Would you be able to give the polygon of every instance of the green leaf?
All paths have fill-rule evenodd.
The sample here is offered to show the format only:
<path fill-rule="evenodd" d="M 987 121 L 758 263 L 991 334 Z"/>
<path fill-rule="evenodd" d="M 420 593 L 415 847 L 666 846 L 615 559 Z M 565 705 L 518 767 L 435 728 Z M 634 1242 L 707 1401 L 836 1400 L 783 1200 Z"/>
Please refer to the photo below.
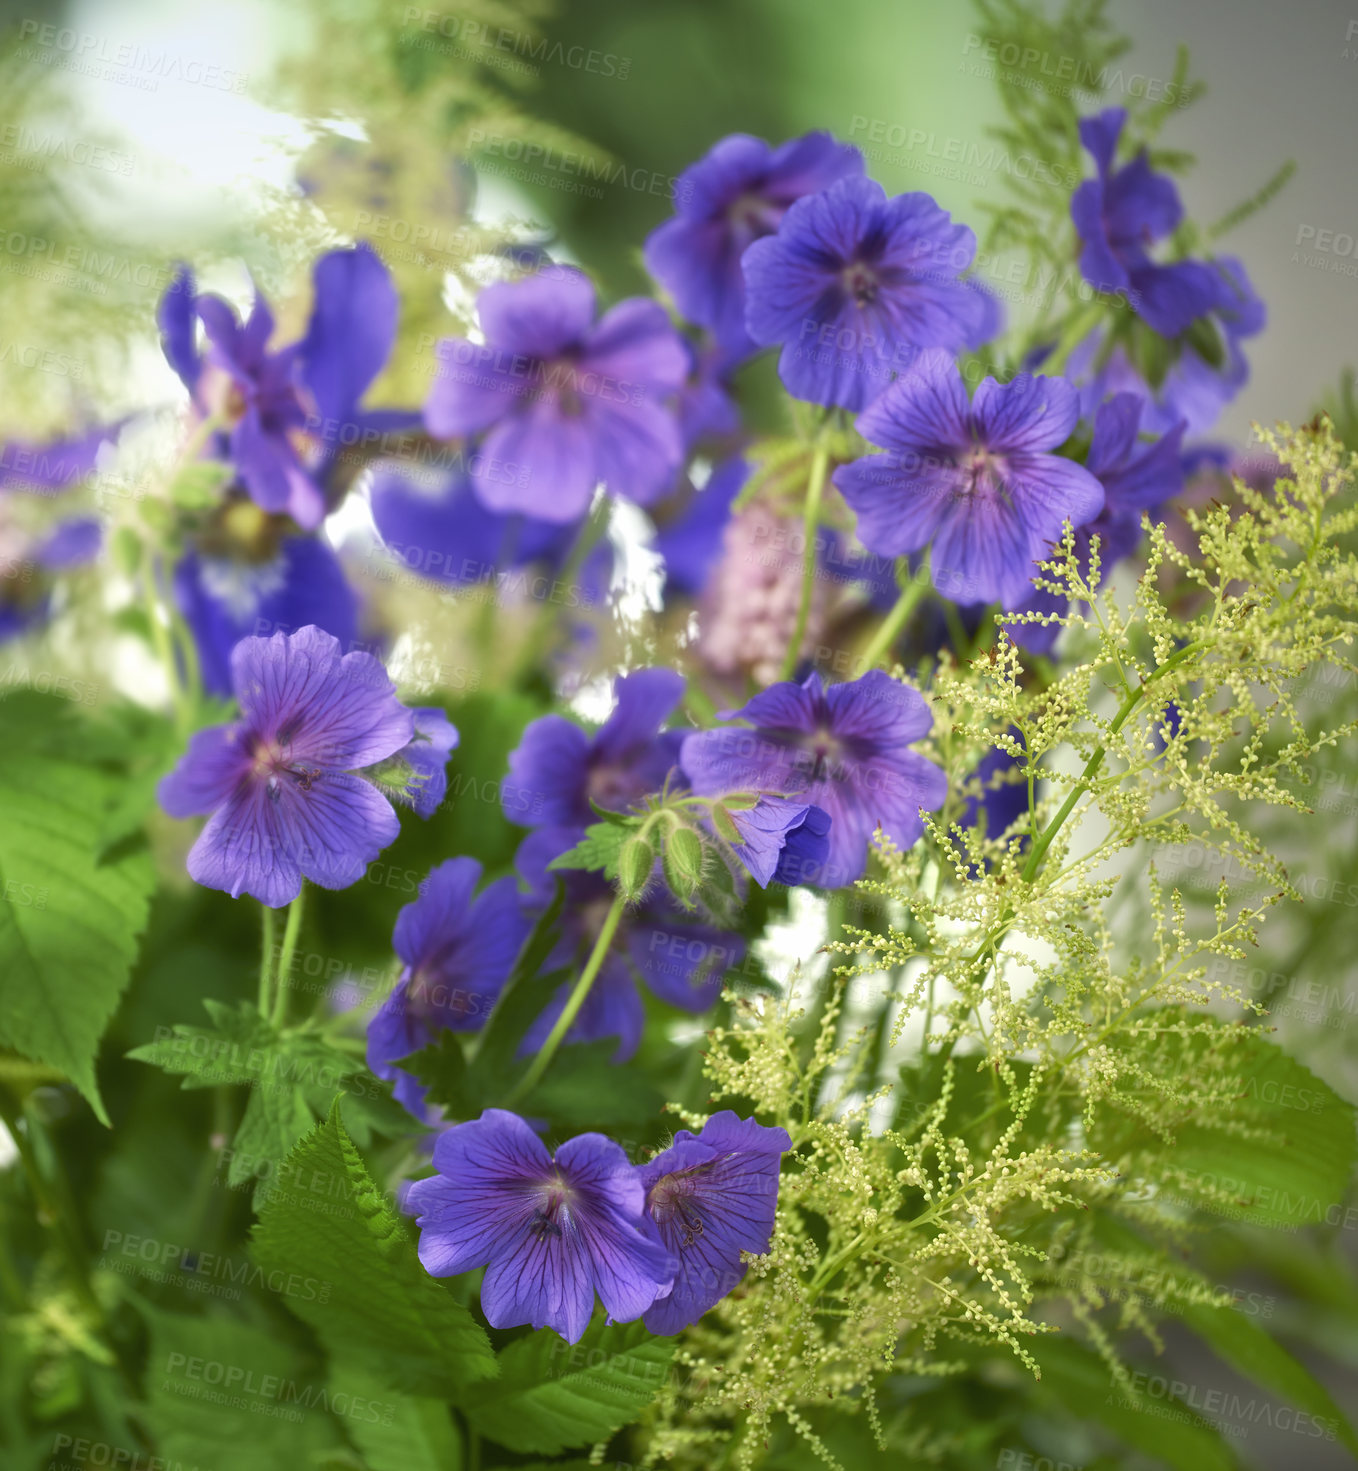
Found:
<path fill-rule="evenodd" d="M 211 1029 L 178 1024 L 151 1043 L 132 1050 L 127 1056 L 181 1076 L 183 1089 L 244 1085 L 250 1088 L 245 1111 L 233 1141 L 228 1170 L 228 1185 L 242 1185 L 254 1179 L 256 1207 L 269 1195 L 279 1175 L 277 1167 L 291 1148 L 324 1116 L 337 1092 L 344 1093 L 350 1126 L 366 1141 L 374 1126 L 391 1133 L 404 1127 L 409 1117 L 389 1101 L 360 1059 L 330 1046 L 316 1034 L 303 1031 L 278 1032 L 245 1001 L 233 1007 L 211 1000 L 204 1002 L 214 1024 Z"/>
<path fill-rule="evenodd" d="M 545 1116 L 555 1124 L 577 1128 L 589 1125 L 633 1124 L 656 1114 L 664 1101 L 663 1095 L 636 1069 L 612 1063 L 617 1047 L 616 1038 L 606 1038 L 599 1041 L 575 1044 L 560 1050 L 544 1079 L 515 1106 L 526 1116 Z"/>
<path fill-rule="evenodd" d="M 331 1376 L 331 1407 L 362 1456 L 368 1471 L 459 1471 L 464 1463 L 462 1444 L 447 1405 L 440 1400 L 391 1394 L 372 1377 L 347 1368 Z"/>
<path fill-rule="evenodd" d="M 1163 1011 L 1167 1026 L 1157 1035 L 1138 1034 L 1109 1045 L 1135 1050 L 1137 1061 L 1157 1078 L 1188 1078 L 1220 1088 L 1228 1084 L 1235 1097 L 1209 1109 L 1190 1100 L 1174 1123 L 1172 1144 L 1148 1127 L 1130 1107 L 1120 1112 L 1116 1096 L 1097 1114 L 1090 1142 L 1114 1162 L 1128 1160 L 1140 1172 L 1162 1180 L 1164 1192 L 1210 1211 L 1228 1211 L 1231 1218 L 1273 1227 L 1321 1224 L 1341 1211 L 1353 1176 L 1356 1151 L 1354 1109 L 1304 1066 L 1258 1032 L 1192 1018 L 1192 1033 L 1185 1039 L 1173 1028 L 1188 1015 L 1176 1007 Z M 1229 1191 L 1229 1203 L 1223 1205 L 1216 1192 Z M 1132 1092 L 1126 1103 L 1136 1105 L 1139 1096 Z"/>
<path fill-rule="evenodd" d="M 450 1117 L 461 1119 L 473 1118 L 480 1110 L 478 1097 L 471 1080 L 465 1051 L 459 1034 L 445 1028 L 434 1043 L 410 1057 L 400 1060 L 399 1067 L 416 1077 L 427 1090 L 427 1100 L 447 1110 Z"/>
<path fill-rule="evenodd" d="M 305 1467 L 340 1448 L 340 1436 L 328 1412 L 331 1398 L 318 1368 L 308 1365 L 277 1335 L 222 1316 L 190 1317 L 169 1314 L 143 1304 L 140 1308 L 151 1329 L 146 1375 L 147 1402 L 145 1415 L 166 1465 L 209 1466 L 216 1471 L 255 1471 L 262 1466 Z"/>
<path fill-rule="evenodd" d="M 81 1092 L 102 1122 L 109 1123 L 96 1082 L 95 1061 L 101 1036 L 127 984 L 155 881 L 148 853 L 133 849 L 100 864 L 106 819 L 119 802 L 122 780 L 118 772 L 97 769 L 79 747 L 86 726 L 66 700 L 22 691 L 0 702 L 0 809 L 4 815 L 0 825 L 0 1045 L 61 1070 Z"/>
<path fill-rule="evenodd" d="M 638 1416 L 659 1392 L 674 1352 L 674 1340 L 653 1338 L 640 1323 L 606 1326 L 596 1320 L 578 1344 L 570 1345 L 553 1333 L 540 1330 L 509 1345 L 500 1356 L 501 1374 L 497 1382 L 482 1387 L 463 1409 L 475 1428 L 510 1451 L 547 1454 L 605 1439 Z"/>
<path fill-rule="evenodd" d="M 1324 1385 L 1273 1338 L 1260 1325 L 1234 1308 L 1186 1304 L 1181 1315 L 1187 1325 L 1208 1343 L 1223 1361 L 1264 1388 L 1283 1396 L 1289 1405 L 1307 1413 L 1336 1435 L 1357 1456 L 1358 1436 Z"/>
<path fill-rule="evenodd" d="M 327 1301 L 294 1299 L 288 1305 L 315 1329 L 337 1367 L 366 1373 L 385 1386 L 421 1397 L 456 1398 L 471 1384 L 494 1376 L 498 1369 L 485 1332 L 445 1286 L 424 1272 L 403 1222 L 378 1189 L 340 1120 L 337 1101 L 326 1120 L 289 1154 L 278 1185 L 262 1209 L 253 1242 L 253 1256 L 267 1271 L 304 1272 L 334 1283 Z"/>
<path fill-rule="evenodd" d="M 1103 1359 L 1083 1346 L 1062 1336 L 1045 1336 L 1030 1348 L 1042 1369 L 1041 1389 L 1057 1400 L 1068 1415 L 1100 1425 L 1119 1440 L 1181 1471 L 1236 1471 L 1237 1461 L 1214 1428 L 1176 1398 L 1148 1399 L 1143 1404 L 1125 1398 Z"/>
<path fill-rule="evenodd" d="M 603 872 L 610 879 L 617 878 L 620 853 L 629 836 L 630 829 L 608 822 L 588 826 L 582 838 L 575 846 L 551 860 L 547 867 L 552 870 L 580 869 Z"/>

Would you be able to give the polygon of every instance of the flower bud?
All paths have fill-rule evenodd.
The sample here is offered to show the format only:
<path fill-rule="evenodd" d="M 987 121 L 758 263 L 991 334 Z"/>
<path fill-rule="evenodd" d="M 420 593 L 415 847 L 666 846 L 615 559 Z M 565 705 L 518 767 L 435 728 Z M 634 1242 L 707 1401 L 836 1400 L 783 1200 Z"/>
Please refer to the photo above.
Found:
<path fill-rule="evenodd" d="M 664 863 L 666 879 L 672 891 L 682 902 L 690 897 L 702 879 L 704 859 L 701 839 L 691 828 L 679 827 L 670 834 L 665 844 Z"/>
<path fill-rule="evenodd" d="M 632 902 L 640 898 L 650 879 L 656 855 L 649 842 L 640 836 L 633 836 L 624 843 L 619 854 L 618 867 L 618 880 L 620 891 L 625 899 Z"/>

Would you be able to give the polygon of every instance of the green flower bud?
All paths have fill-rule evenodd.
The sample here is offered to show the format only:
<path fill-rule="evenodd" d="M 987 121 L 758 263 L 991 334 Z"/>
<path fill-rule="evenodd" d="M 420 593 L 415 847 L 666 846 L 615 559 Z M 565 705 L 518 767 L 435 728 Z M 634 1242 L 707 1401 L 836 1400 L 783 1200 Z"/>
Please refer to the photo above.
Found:
<path fill-rule="evenodd" d="M 621 848 L 618 861 L 618 880 L 621 893 L 626 900 L 633 902 L 640 898 L 650 880 L 655 860 L 655 851 L 647 840 L 637 835 L 628 839 Z"/>
<path fill-rule="evenodd" d="M 703 846 L 698 834 L 690 828 L 681 827 L 674 830 L 667 838 L 664 854 L 664 867 L 667 883 L 676 896 L 683 902 L 690 898 L 702 879 L 704 863 Z"/>

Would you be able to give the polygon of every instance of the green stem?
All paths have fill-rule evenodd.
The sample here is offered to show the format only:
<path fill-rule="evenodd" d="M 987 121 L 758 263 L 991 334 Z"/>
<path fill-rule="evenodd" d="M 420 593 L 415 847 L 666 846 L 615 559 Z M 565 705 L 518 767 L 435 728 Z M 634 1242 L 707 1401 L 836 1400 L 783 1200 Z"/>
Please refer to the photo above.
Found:
<path fill-rule="evenodd" d="M 1052 352 L 1041 364 L 1041 372 L 1048 374 L 1060 373 L 1071 353 L 1101 321 L 1107 309 L 1102 302 L 1097 300 L 1076 311 L 1069 320 Z"/>
<path fill-rule="evenodd" d="M 896 602 L 860 655 L 857 668 L 861 673 L 874 669 L 891 648 L 930 585 L 926 567 L 922 565 L 918 573 L 913 575 L 905 568 L 907 579 Z"/>
<path fill-rule="evenodd" d="M 541 1048 L 524 1074 L 506 1098 L 506 1107 L 511 1106 L 532 1090 L 542 1078 L 566 1034 L 575 1020 L 588 995 L 608 953 L 625 909 L 625 900 L 619 895 L 610 907 L 590 955 L 561 1013 Z"/>
<path fill-rule="evenodd" d="M 258 987 L 258 1009 L 260 1016 L 267 1019 L 269 1015 L 273 973 L 276 929 L 276 910 L 261 904 L 262 922 L 262 948 Z"/>
<path fill-rule="evenodd" d="M 278 964 L 275 996 L 271 1018 L 273 1026 L 277 1029 L 282 1027 L 286 1019 L 289 990 L 289 981 L 293 958 L 300 930 L 305 898 L 305 880 L 289 908 Z"/>
<path fill-rule="evenodd" d="M 791 678 L 796 668 L 809 619 L 816 572 L 816 545 L 824 487 L 829 465 L 829 449 L 821 442 L 815 449 L 808 481 L 803 520 L 804 544 L 802 584 L 794 632 L 785 653 L 780 678 L 786 680 Z"/>
<path fill-rule="evenodd" d="M 1033 845 L 1022 873 L 1025 882 L 1032 882 L 1046 852 L 1082 796 L 1089 790 L 1107 754 L 1107 745 L 1101 742 L 1090 757 L 1082 774 L 1057 813 Z M 1153 671 L 1135 688 L 1126 695 L 1109 728 L 1109 737 L 1117 735 L 1139 703 L 1149 685 L 1210 644 L 1210 640 L 1200 640 L 1183 647 Z"/>

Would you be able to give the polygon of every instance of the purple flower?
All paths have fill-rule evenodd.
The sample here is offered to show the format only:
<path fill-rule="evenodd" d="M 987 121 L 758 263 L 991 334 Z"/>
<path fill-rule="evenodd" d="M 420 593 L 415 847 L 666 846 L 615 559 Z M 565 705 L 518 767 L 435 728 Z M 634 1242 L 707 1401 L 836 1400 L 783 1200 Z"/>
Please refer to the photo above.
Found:
<path fill-rule="evenodd" d="M 610 811 L 631 811 L 646 796 L 660 790 L 677 761 L 682 732 L 660 730 L 679 704 L 684 690 L 684 678 L 673 670 L 656 668 L 637 671 L 614 680 L 615 710 L 592 738 L 575 723 L 559 715 L 543 716 L 527 725 L 518 747 L 509 755 L 509 771 L 501 799 L 507 818 L 526 826 L 587 826 L 595 820 L 590 801 Z"/>
<path fill-rule="evenodd" d="M 1080 139 L 1096 162 L 1097 178 L 1080 183 L 1071 197 L 1071 216 L 1082 243 L 1080 266 L 1085 279 L 1101 292 L 1126 292 L 1135 310 L 1157 334 L 1176 338 L 1193 321 L 1216 307 L 1219 291 L 1217 276 L 1207 264 L 1189 260 L 1161 266 L 1151 261 L 1146 248 L 1173 233 L 1182 218 L 1182 204 L 1171 179 L 1151 170 L 1145 148 L 1128 164 L 1114 172 L 1113 162 L 1127 114 L 1124 108 L 1112 108 L 1079 122 Z"/>
<path fill-rule="evenodd" d="M 92 518 L 75 518 L 58 523 L 43 536 L 35 537 L 11 521 L 0 498 L 0 643 L 19 636 L 45 620 L 51 611 L 54 575 L 88 564 L 98 555 L 102 542 L 102 527 Z"/>
<path fill-rule="evenodd" d="M 575 269 L 554 267 L 522 280 L 488 286 L 477 299 L 485 345 L 445 338 L 438 346 L 439 371 L 425 408 L 425 424 L 439 439 L 486 433 L 479 465 L 473 469 L 473 484 L 485 507 L 501 513 L 520 512 L 554 522 L 574 521 L 587 511 L 597 485 L 645 505 L 665 493 L 682 459 L 683 447 L 675 412 L 663 401 L 683 387 L 690 365 L 685 346 L 658 303 L 635 298 L 620 303 L 595 323 L 595 292 L 587 277 Z"/>
<path fill-rule="evenodd" d="M 733 715 L 751 722 L 753 729 L 730 727 L 690 734 L 682 747 L 681 764 L 696 793 L 709 797 L 749 791 L 784 796 L 819 807 L 830 819 L 829 850 L 821 882 L 829 889 L 848 884 L 865 872 L 868 843 L 878 827 L 901 848 L 911 847 L 924 831 L 919 809 L 937 810 L 946 798 L 946 780 L 940 768 L 908 747 L 928 734 L 933 721 L 920 692 L 875 670 L 852 682 L 824 688 L 816 672 L 801 683 L 781 682 L 760 693 Z"/>
<path fill-rule="evenodd" d="M 683 445 L 689 454 L 704 441 L 728 439 L 738 433 L 741 427 L 739 408 L 730 393 L 726 377 L 728 366 L 717 349 L 710 347 L 700 349 L 685 339 L 690 365 L 689 374 L 677 397 L 677 411 Z"/>
<path fill-rule="evenodd" d="M 270 907 L 281 907 L 299 895 L 304 877 L 328 889 L 342 889 L 361 878 L 369 862 L 398 835 L 399 821 L 387 798 L 357 772 L 387 759 L 409 744 L 415 731 L 412 713 L 401 705 L 381 663 L 364 652 L 341 655 L 339 641 L 313 626 L 294 634 L 241 640 L 231 655 L 232 681 L 242 719 L 196 732 L 179 764 L 159 783 L 158 799 L 170 817 L 210 816 L 188 856 L 188 872 L 197 882 L 238 896 L 244 891 Z"/>
<path fill-rule="evenodd" d="M 967 796 L 965 809 L 960 821 L 961 826 L 980 826 L 984 838 L 997 839 L 1029 809 L 1027 782 L 1008 780 L 1013 774 L 1022 770 L 1022 761 L 997 745 L 983 757 L 974 773 L 981 785 L 980 796 Z M 1011 726 L 1009 733 L 1022 744 L 1021 732 Z"/>
<path fill-rule="evenodd" d="M 957 224 L 925 193 L 911 193 L 888 199 L 880 184 L 854 177 L 792 205 L 775 236 L 755 242 L 743 256 L 749 333 L 761 345 L 782 344 L 778 371 L 786 388 L 798 398 L 860 411 L 880 393 L 894 373 L 906 368 L 921 348 L 957 349 L 979 344 L 995 325 L 995 308 L 988 296 L 956 278 L 971 264 L 976 248 L 972 230 Z"/>
<path fill-rule="evenodd" d="M 661 1001 L 693 1014 L 705 1011 L 716 1001 L 725 971 L 742 960 L 745 942 L 738 936 L 690 918 L 660 889 L 640 904 L 627 910 L 589 995 L 565 1039 L 568 1044 L 618 1037 L 619 1045 L 614 1061 L 625 1062 L 638 1048 L 645 1020 L 645 1009 L 635 981 L 638 976 Z M 551 860 L 577 843 L 579 828 L 537 828 L 520 845 L 515 866 L 526 887 L 526 904 L 531 908 L 545 906 L 552 898 L 558 879 L 564 883 L 566 897 L 559 940 L 544 966 L 545 972 L 568 967 L 573 973 L 526 1034 L 525 1051 L 540 1047 L 561 1011 L 577 973 L 591 952 L 616 893 L 600 872 L 548 869 Z"/>
<path fill-rule="evenodd" d="M 486 509 L 473 490 L 470 476 L 459 466 L 442 476 L 415 475 L 385 461 L 374 468 L 370 497 L 373 518 L 385 546 L 412 573 L 446 585 L 510 592 L 518 582 L 532 591 L 533 579 L 513 577 L 514 570 L 540 564 L 555 571 L 566 564 L 579 532 L 579 523 L 559 524 L 521 515 L 503 515 Z M 577 574 L 577 590 L 587 606 L 601 603 L 607 593 L 613 558 L 606 539 L 588 556 Z"/>
<path fill-rule="evenodd" d="M 863 174 L 863 156 L 851 145 L 838 143 L 826 132 L 813 132 L 774 148 L 760 138 L 740 133 L 726 137 L 680 176 L 675 189 L 676 215 L 649 235 L 644 248 L 645 267 L 667 290 L 685 319 L 711 330 L 727 355 L 740 359 L 755 350 L 745 327 L 745 296 L 741 257 L 751 243 L 776 231 L 791 204 L 844 178 Z"/>
<path fill-rule="evenodd" d="M 678 514 L 661 526 L 654 541 L 654 549 L 664 558 L 666 591 L 692 595 L 700 592 L 721 555 L 725 530 L 731 519 L 733 504 L 749 475 L 749 464 L 742 458 L 736 457 L 715 468 L 703 488 L 693 492 Z"/>
<path fill-rule="evenodd" d="M 429 819 L 443 802 L 447 789 L 447 761 L 460 736 L 443 709 L 435 707 L 412 707 L 414 734 L 411 741 L 381 768 L 380 778 L 384 789 L 393 800 L 409 804 L 420 818 Z"/>
<path fill-rule="evenodd" d="M 311 624 L 338 638 L 342 646 L 352 646 L 358 635 L 358 601 L 333 550 L 319 538 L 299 534 L 289 518 L 269 515 L 241 494 L 233 494 L 221 506 L 173 569 L 174 597 L 194 636 L 205 688 L 214 695 L 229 696 L 231 688 L 230 655 L 240 638 L 275 631 L 292 632 Z"/>
<path fill-rule="evenodd" d="M 1118 393 L 1101 405 L 1095 415 L 1093 436 L 1086 464 L 1105 489 L 1104 506 L 1094 518 L 1074 528 L 1074 551 L 1087 577 L 1091 569 L 1091 539 L 1098 536 L 1101 575 L 1105 575 L 1115 562 L 1132 554 L 1141 542 L 1141 514 L 1178 496 L 1183 486 L 1183 471 L 1180 454 L 1184 428 L 1182 423 L 1150 444 L 1137 439 L 1147 400 L 1134 393 Z M 1062 628 L 1059 624 L 1017 624 L 1005 625 L 1013 642 L 1036 653 L 1049 654 Z M 1032 585 L 1012 610 L 1065 613 L 1068 599 Z"/>
<path fill-rule="evenodd" d="M 98 426 L 78 436 L 37 444 L 10 440 L 0 446 L 0 490 L 41 494 L 63 490 L 93 474 L 97 467 L 99 453 L 105 444 L 114 441 L 125 420 L 115 424 Z"/>
<path fill-rule="evenodd" d="M 289 514 L 300 527 L 314 529 L 327 512 L 324 478 L 343 445 L 360 440 L 364 430 L 410 422 L 410 415 L 360 409 L 360 399 L 383 366 L 396 336 L 397 297 L 386 268 L 366 244 L 324 255 L 314 268 L 314 306 L 307 332 L 301 342 L 270 352 L 275 320 L 266 301 L 258 294 L 244 324 L 220 297 L 195 294 L 193 274 L 183 269 L 159 303 L 157 315 L 165 356 L 188 389 L 196 411 L 224 422 L 208 452 L 231 461 L 251 498 L 266 511 Z M 199 352 L 196 327 L 200 321 L 207 335 L 207 354 Z"/>
<path fill-rule="evenodd" d="M 742 840 L 733 850 L 759 885 L 766 888 L 770 882 L 794 886 L 803 883 L 820 883 L 830 851 L 830 817 L 817 806 L 773 796 L 762 796 L 753 808 L 729 811 L 729 815 Z"/>
<path fill-rule="evenodd" d="M 1064 379 L 1021 375 L 1004 384 L 987 377 L 970 405 L 959 369 L 944 352 L 927 352 L 858 419 L 859 432 L 891 453 L 863 458 L 836 472 L 835 483 L 858 516 L 857 536 L 870 550 L 886 556 L 906 555 L 931 545 L 931 575 L 936 589 L 960 603 L 1004 601 L 1008 607 L 1025 595 L 1038 562 L 1061 533 L 1064 520 L 1078 525 L 1094 517 L 1103 505 L 1103 490 L 1087 468 L 1050 452 L 1068 438 L 1078 418 L 1078 395 Z"/>
<path fill-rule="evenodd" d="M 678 1131 L 671 1146 L 637 1170 L 646 1193 L 646 1209 L 662 1241 L 679 1264 L 672 1289 L 647 1309 L 643 1319 L 648 1330 L 659 1335 L 671 1335 L 694 1323 L 743 1279 L 748 1266 L 740 1260 L 742 1251 L 761 1254 L 769 1249 L 776 1209 L 781 1155 L 791 1148 L 791 1138 L 783 1128 L 761 1126 L 752 1119 L 742 1120 L 726 1109 L 710 1117 L 696 1136 L 686 1129 Z"/>
<path fill-rule="evenodd" d="M 478 1120 L 453 1126 L 440 1135 L 432 1152 L 436 1175 L 412 1184 L 405 1200 L 420 1229 L 419 1259 L 431 1276 L 442 1277 L 485 1266 L 480 1306 L 492 1327 L 550 1326 L 569 1342 L 578 1342 L 590 1321 L 596 1293 L 612 1319 L 625 1323 L 640 1317 L 672 1280 L 676 1266 L 645 1214 L 642 1181 L 621 1147 L 600 1134 L 584 1134 L 564 1143 L 553 1157 L 521 1117 L 499 1109 L 487 1109 Z"/>
<path fill-rule="evenodd" d="M 424 1087 L 394 1064 L 427 1047 L 441 1030 L 478 1031 L 484 1024 L 510 972 L 528 930 L 512 876 L 495 881 L 474 897 L 482 872 L 480 863 L 464 857 L 449 860 L 434 868 L 421 886 L 420 897 L 400 910 L 393 936 L 393 947 L 405 965 L 397 986 L 368 1024 L 367 1064 L 378 1077 L 395 1081 L 395 1097 L 417 1117 L 425 1118 Z"/>

